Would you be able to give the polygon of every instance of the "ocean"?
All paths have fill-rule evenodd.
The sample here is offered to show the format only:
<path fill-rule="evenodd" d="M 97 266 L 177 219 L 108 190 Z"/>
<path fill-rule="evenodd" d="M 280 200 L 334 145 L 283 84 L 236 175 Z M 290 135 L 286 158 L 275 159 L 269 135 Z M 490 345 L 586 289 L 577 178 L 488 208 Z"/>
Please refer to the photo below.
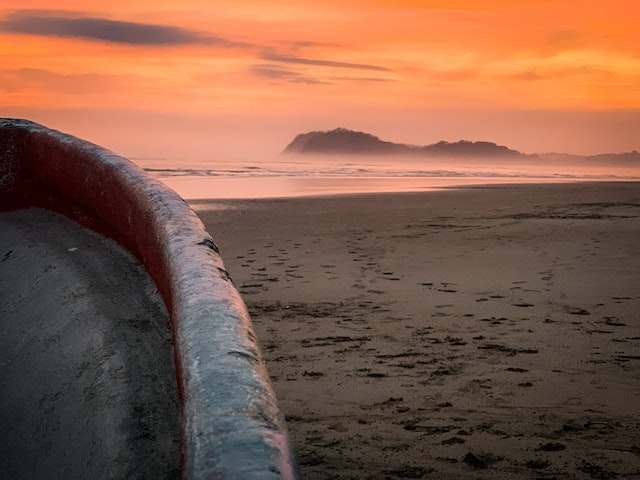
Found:
<path fill-rule="evenodd" d="M 533 156 L 515 159 L 495 159 L 433 158 L 374 156 L 351 156 L 283 155 L 258 159 L 182 160 L 170 159 L 133 159 L 133 161 L 188 200 L 250 199 L 385 192 L 418 192 L 459 186 L 512 183 L 549 183 L 591 181 L 640 181 L 640 162 L 617 161 L 549 154 L 537 157 Z"/>

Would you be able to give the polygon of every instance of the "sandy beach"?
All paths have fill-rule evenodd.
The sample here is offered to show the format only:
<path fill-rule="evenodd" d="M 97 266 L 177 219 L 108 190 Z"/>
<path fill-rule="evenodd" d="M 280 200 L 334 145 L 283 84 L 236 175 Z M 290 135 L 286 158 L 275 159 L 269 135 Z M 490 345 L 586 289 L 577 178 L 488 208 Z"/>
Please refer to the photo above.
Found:
<path fill-rule="evenodd" d="M 195 203 L 203 221 L 220 246 L 225 263 L 250 310 L 281 408 L 285 412 L 304 479 L 614 479 L 640 479 L 640 183 L 584 183 L 580 184 L 489 186 L 410 194 L 387 194 Z"/>

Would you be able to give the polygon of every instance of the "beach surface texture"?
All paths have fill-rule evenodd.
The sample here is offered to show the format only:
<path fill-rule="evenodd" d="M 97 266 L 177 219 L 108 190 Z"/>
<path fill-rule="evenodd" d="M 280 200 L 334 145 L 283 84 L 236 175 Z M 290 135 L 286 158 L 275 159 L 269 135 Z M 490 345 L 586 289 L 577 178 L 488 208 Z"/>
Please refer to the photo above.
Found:
<path fill-rule="evenodd" d="M 577 183 L 549 185 L 508 185 L 453 189 L 437 192 L 215 202 L 198 204 L 199 215 L 220 244 L 228 269 L 250 310 L 280 405 L 287 419 L 304 479 L 631 479 L 640 477 L 640 183 Z"/>

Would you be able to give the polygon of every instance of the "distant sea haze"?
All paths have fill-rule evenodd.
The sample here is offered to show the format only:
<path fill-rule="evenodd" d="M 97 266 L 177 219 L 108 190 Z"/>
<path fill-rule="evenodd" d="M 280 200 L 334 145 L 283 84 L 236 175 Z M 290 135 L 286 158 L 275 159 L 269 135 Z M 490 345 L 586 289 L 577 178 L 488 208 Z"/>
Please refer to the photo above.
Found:
<path fill-rule="evenodd" d="M 313 132 L 299 135 L 285 148 L 284 153 L 258 158 L 212 159 L 132 159 L 137 163 L 187 199 L 269 198 L 364 193 L 425 191 L 441 188 L 477 184 L 566 182 L 583 181 L 640 181 L 640 154 L 636 152 L 600 155 L 587 157 L 564 154 L 527 155 L 489 142 L 440 142 L 428 153 L 415 154 L 415 150 L 388 153 L 398 145 L 382 141 L 371 135 L 342 129 L 338 129 L 328 132 Z M 315 147 L 305 152 L 305 141 L 315 141 Z M 376 148 L 383 143 L 382 151 Z"/>

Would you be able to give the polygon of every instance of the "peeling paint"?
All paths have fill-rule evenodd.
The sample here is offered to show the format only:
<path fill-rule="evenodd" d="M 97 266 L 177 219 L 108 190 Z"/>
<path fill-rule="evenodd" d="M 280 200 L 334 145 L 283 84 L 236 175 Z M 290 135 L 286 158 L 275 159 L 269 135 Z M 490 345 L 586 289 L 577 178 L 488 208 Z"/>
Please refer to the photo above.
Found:
<path fill-rule="evenodd" d="M 205 239 L 197 244 L 201 245 L 205 245 L 212 250 L 217 253 L 221 253 L 217 245 L 213 240 L 209 238 L 205 238 Z"/>

